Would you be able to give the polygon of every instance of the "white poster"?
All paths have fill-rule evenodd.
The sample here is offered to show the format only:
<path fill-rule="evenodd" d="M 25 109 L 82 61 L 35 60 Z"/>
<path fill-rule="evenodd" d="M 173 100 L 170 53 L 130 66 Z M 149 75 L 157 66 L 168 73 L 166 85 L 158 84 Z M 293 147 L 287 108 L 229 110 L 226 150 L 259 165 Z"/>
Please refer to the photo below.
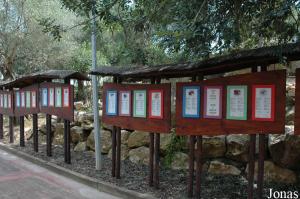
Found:
<path fill-rule="evenodd" d="M 60 87 L 56 87 L 55 90 L 55 106 L 58 107 L 62 107 L 62 88 Z"/>
<path fill-rule="evenodd" d="M 234 119 L 246 119 L 247 115 L 246 114 L 246 108 L 247 102 L 245 98 L 246 94 L 246 89 L 245 89 L 242 87 L 229 87 L 229 109 L 229 118 Z"/>
<path fill-rule="evenodd" d="M 219 88 L 207 88 L 206 91 L 206 105 L 205 103 L 206 111 L 205 116 L 212 117 L 220 117 L 221 113 L 221 89 Z"/>
<path fill-rule="evenodd" d="M 54 88 L 49 88 L 49 106 L 54 106 Z"/>
<path fill-rule="evenodd" d="M 162 92 L 151 92 L 151 111 L 150 116 L 155 117 L 162 117 L 162 109 L 161 111 L 162 107 Z"/>
<path fill-rule="evenodd" d="M 146 117 L 146 91 L 135 91 L 134 94 L 134 116 L 139 117 Z"/>
<path fill-rule="evenodd" d="M 11 102 L 11 94 L 8 94 L 8 108 L 11 108 L 12 103 Z"/>
<path fill-rule="evenodd" d="M 25 93 L 23 92 L 21 92 L 21 107 L 25 107 Z"/>
<path fill-rule="evenodd" d="M 120 92 L 120 97 L 121 95 L 120 102 L 120 115 L 130 115 L 130 103 L 131 99 L 130 101 L 131 95 L 130 97 L 130 93 L 129 91 L 127 92 Z"/>
<path fill-rule="evenodd" d="M 46 107 L 47 105 L 48 107 L 48 93 L 47 88 L 43 88 L 42 91 L 42 106 Z"/>
<path fill-rule="evenodd" d="M 8 103 L 7 98 L 8 97 L 7 94 L 4 94 L 4 108 L 7 108 L 8 107 Z"/>
<path fill-rule="evenodd" d="M 26 108 L 30 108 L 31 106 L 31 92 L 30 91 L 26 91 Z"/>
<path fill-rule="evenodd" d="M 117 111 L 117 92 L 115 91 L 108 91 L 107 94 L 107 102 L 106 100 L 107 106 L 107 114 L 110 115 L 116 115 Z"/>
<path fill-rule="evenodd" d="M 184 112 L 184 116 L 191 117 L 198 117 L 199 115 L 199 110 L 200 106 L 199 105 L 200 102 L 199 97 L 200 99 L 199 92 L 199 88 L 191 87 L 186 87 L 184 90 L 184 100 L 183 98 L 184 106 L 183 108 Z"/>
<path fill-rule="evenodd" d="M 268 119 L 272 118 L 272 89 L 270 88 L 256 88 L 255 91 L 255 118 L 264 118 Z"/>
<path fill-rule="evenodd" d="M 16 106 L 19 107 L 20 107 L 20 92 L 16 92 Z"/>
<path fill-rule="evenodd" d="M 69 88 L 63 88 L 63 106 L 65 107 L 69 107 L 69 100 L 70 100 L 69 96 L 70 92 L 69 94 Z"/>
<path fill-rule="evenodd" d="M 31 98 L 32 104 L 32 108 L 36 108 L 36 91 L 32 91 L 31 93 L 31 97 L 32 99 Z"/>

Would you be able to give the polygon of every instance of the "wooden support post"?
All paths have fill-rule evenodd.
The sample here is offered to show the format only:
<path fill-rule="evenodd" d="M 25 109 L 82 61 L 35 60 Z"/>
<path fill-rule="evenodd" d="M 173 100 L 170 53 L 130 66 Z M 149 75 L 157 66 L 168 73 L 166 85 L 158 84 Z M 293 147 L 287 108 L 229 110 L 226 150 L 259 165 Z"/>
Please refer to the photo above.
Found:
<path fill-rule="evenodd" d="M 189 138 L 189 168 L 188 185 L 188 197 L 193 197 L 193 189 L 194 173 L 194 157 L 195 141 L 195 136 L 191 135 Z"/>
<path fill-rule="evenodd" d="M 120 177 L 121 161 L 121 128 L 119 127 L 117 127 L 116 136 L 116 146 L 117 144 L 116 149 L 116 178 L 118 179 L 122 178 Z"/>
<path fill-rule="evenodd" d="M 153 186 L 153 177 L 154 163 L 153 158 L 154 160 L 154 133 L 149 133 L 150 140 L 149 145 L 149 150 L 150 154 L 148 155 L 150 155 L 149 160 L 149 186 Z"/>
<path fill-rule="evenodd" d="M 10 142 L 10 143 L 14 143 L 14 133 L 13 120 L 13 116 L 9 116 L 9 130 L 10 140 L 9 138 Z"/>
<path fill-rule="evenodd" d="M 117 127 L 113 126 L 112 133 L 112 177 L 113 177 L 117 176 L 115 175 L 116 167 L 116 128 Z"/>
<path fill-rule="evenodd" d="M 70 127 L 70 121 L 68 120 L 64 120 L 64 149 L 65 159 L 65 163 L 70 164 L 71 164 L 71 153 L 70 146 L 71 142 Z M 64 79 L 64 83 L 66 84 L 70 84 L 70 79 Z"/>
<path fill-rule="evenodd" d="M 37 114 L 33 114 L 33 143 L 34 151 L 37 152 L 38 152 L 38 116 Z"/>
<path fill-rule="evenodd" d="M 159 178 L 160 162 L 160 135 L 159 133 L 155 133 L 155 138 L 154 155 L 154 177 L 153 175 L 154 183 L 154 187 L 158 189 L 159 187 Z"/>
<path fill-rule="evenodd" d="M 197 136 L 197 146 L 196 163 L 196 198 L 199 199 L 201 198 L 201 182 L 202 166 L 202 136 Z"/>
<path fill-rule="evenodd" d="M 0 139 L 3 139 L 4 138 L 3 127 L 3 114 L 0 114 Z"/>
<path fill-rule="evenodd" d="M 20 121 L 20 145 L 21 147 L 25 147 L 25 142 L 24 127 L 24 116 L 21 116 L 19 117 Z"/>
<path fill-rule="evenodd" d="M 52 123 L 51 119 L 52 119 L 51 115 L 47 114 L 46 115 L 46 140 L 47 144 L 46 142 L 47 147 L 46 149 L 47 155 L 48 157 L 52 156 L 52 128 L 51 124 L 52 126 L 51 121 Z"/>

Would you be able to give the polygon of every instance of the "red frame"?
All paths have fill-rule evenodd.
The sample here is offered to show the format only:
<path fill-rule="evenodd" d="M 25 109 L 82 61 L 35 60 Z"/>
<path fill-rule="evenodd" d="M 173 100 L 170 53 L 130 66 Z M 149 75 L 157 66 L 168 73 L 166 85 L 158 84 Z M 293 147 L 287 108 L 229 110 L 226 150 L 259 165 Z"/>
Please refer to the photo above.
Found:
<path fill-rule="evenodd" d="M 222 105 L 223 99 L 223 86 L 204 86 L 204 98 L 203 102 L 204 100 L 203 107 L 203 117 L 209 119 L 222 119 L 223 115 L 223 107 L 222 109 L 223 103 Z M 220 96 L 219 107 L 220 109 L 219 116 L 208 116 L 207 113 L 207 105 L 206 107 L 207 101 L 207 90 L 209 89 L 220 89 L 220 94 L 219 98 Z"/>
<path fill-rule="evenodd" d="M 164 97 L 163 90 L 150 90 L 148 91 L 149 95 L 148 97 L 149 107 L 148 105 L 149 109 L 148 110 L 149 114 L 149 118 L 158 119 L 163 119 L 164 111 L 163 109 L 164 105 Z M 152 105 L 152 93 L 157 93 L 157 92 L 161 94 L 161 115 L 159 116 L 155 116 L 151 115 Z"/>
<path fill-rule="evenodd" d="M 274 121 L 275 119 L 275 85 L 253 85 L 252 88 L 252 120 L 259 121 Z M 256 89 L 259 88 L 271 88 L 271 118 L 256 118 L 255 115 L 256 105 L 255 101 L 256 97 Z"/>
<path fill-rule="evenodd" d="M 118 109 L 119 116 L 131 116 L 132 112 L 132 92 L 129 90 L 120 90 L 118 94 L 119 94 L 118 99 L 119 97 L 118 102 L 119 100 L 118 105 L 118 107 L 119 111 Z M 129 107 L 130 105 L 129 110 L 129 114 L 121 114 L 121 97 L 122 93 L 129 93 Z"/>
<path fill-rule="evenodd" d="M 31 93 L 31 108 L 36 108 L 37 106 L 37 95 L 36 91 L 32 90 L 30 91 Z M 33 104 L 33 98 L 34 100 L 33 96 L 33 93 L 35 93 L 35 104 Z"/>
<path fill-rule="evenodd" d="M 71 91 L 70 86 L 65 86 L 61 87 L 62 89 L 62 107 L 66 107 L 66 108 L 70 107 L 70 102 L 71 104 L 70 97 L 70 89 Z M 65 97 L 64 93 L 64 89 L 68 89 L 69 96 L 68 97 L 68 106 L 65 106 L 64 101 L 64 97 Z"/>

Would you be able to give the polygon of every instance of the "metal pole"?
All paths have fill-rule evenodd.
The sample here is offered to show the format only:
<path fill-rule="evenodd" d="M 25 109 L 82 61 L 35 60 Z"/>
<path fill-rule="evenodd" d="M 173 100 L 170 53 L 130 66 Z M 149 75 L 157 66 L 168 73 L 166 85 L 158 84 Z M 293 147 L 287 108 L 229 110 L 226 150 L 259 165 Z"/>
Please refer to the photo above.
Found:
<path fill-rule="evenodd" d="M 47 156 L 50 156 L 48 157 L 52 156 L 52 136 L 51 121 L 51 117 L 52 119 L 51 115 L 47 114 L 46 115 L 46 133 L 47 147 L 46 152 L 47 150 Z"/>
<path fill-rule="evenodd" d="M 4 135 L 3 137 L 3 114 L 0 114 L 0 139 L 3 139 Z"/>
<path fill-rule="evenodd" d="M 38 118 L 37 114 L 33 114 L 33 143 L 34 151 L 37 152 L 38 152 Z"/>
<path fill-rule="evenodd" d="M 99 118 L 98 99 L 98 91 L 97 78 L 94 74 L 93 76 L 92 74 L 93 98 L 93 103 L 94 123 L 94 131 L 95 149 L 96 169 L 99 170 L 102 168 L 102 164 L 101 145 L 101 137 L 100 122 Z M 92 47 L 92 70 L 96 69 L 97 62 L 96 51 L 96 20 L 95 18 L 96 16 L 95 1 L 93 1 L 92 16 L 92 33 L 91 37 Z"/>
<path fill-rule="evenodd" d="M 71 142 L 70 127 L 70 121 L 68 120 L 64 120 L 64 147 L 65 159 L 65 163 L 70 164 L 71 164 L 71 155 L 70 146 Z M 70 84 L 70 79 L 65 79 L 64 82 L 66 84 Z"/>
<path fill-rule="evenodd" d="M 150 155 L 149 160 L 149 186 L 153 186 L 153 179 L 154 163 L 154 159 L 153 161 L 154 157 L 154 133 L 149 133 L 150 142 L 149 143 L 149 150 L 150 154 L 148 155 Z M 152 78 L 151 80 L 151 84 L 155 84 L 155 78 Z"/>
<path fill-rule="evenodd" d="M 14 143 L 14 135 L 13 120 L 13 116 L 9 116 L 9 131 L 10 139 L 10 143 Z"/>
<path fill-rule="evenodd" d="M 116 133 L 117 129 L 116 131 L 117 127 L 115 126 L 113 126 L 112 135 L 112 177 L 115 177 L 116 167 Z"/>
<path fill-rule="evenodd" d="M 24 116 L 22 116 L 18 117 L 20 118 L 20 145 L 21 147 L 25 147 L 25 143 L 24 128 Z"/>

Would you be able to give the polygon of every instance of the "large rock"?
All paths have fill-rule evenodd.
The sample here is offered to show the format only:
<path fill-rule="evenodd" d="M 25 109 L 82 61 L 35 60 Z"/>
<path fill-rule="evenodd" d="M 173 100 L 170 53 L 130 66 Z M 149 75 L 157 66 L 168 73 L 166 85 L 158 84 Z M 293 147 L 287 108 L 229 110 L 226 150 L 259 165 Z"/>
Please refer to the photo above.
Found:
<path fill-rule="evenodd" d="M 241 171 L 236 167 L 232 165 L 228 165 L 222 162 L 218 161 L 211 161 L 208 170 L 208 172 L 212 174 L 221 175 L 240 175 L 241 173 Z"/>
<path fill-rule="evenodd" d="M 264 164 L 264 178 L 266 181 L 273 182 L 281 183 L 292 184 L 297 182 L 297 178 L 296 174 L 292 171 L 288 169 L 282 168 L 278 166 L 277 166 L 271 161 L 265 161 Z M 256 161 L 255 166 L 255 181 L 257 177 L 258 168 L 258 164 Z M 248 173 L 248 166 L 247 164 L 246 173 Z"/>
<path fill-rule="evenodd" d="M 171 168 L 175 170 L 180 170 L 187 169 L 188 167 L 189 158 L 188 155 L 182 152 L 176 152 L 173 157 L 171 164 Z"/>
<path fill-rule="evenodd" d="M 85 136 L 84 135 L 82 127 L 77 126 L 73 126 L 75 127 L 72 127 L 70 131 L 71 133 L 71 137 L 72 143 L 76 143 L 86 141 L 87 137 Z"/>
<path fill-rule="evenodd" d="M 121 130 L 121 142 L 122 144 L 126 144 L 127 145 L 128 144 L 128 140 L 131 133 L 132 132 L 130 132 L 126 130 Z"/>
<path fill-rule="evenodd" d="M 55 129 L 54 136 L 59 135 L 63 135 L 64 133 L 64 123 L 58 123 L 55 125 Z"/>
<path fill-rule="evenodd" d="M 226 138 L 227 144 L 227 148 L 226 157 L 230 159 L 243 162 L 247 162 L 248 161 L 249 143 L 249 136 L 247 135 L 240 135 L 235 134 L 231 135 L 228 135 Z"/>
<path fill-rule="evenodd" d="M 77 101 L 79 102 L 74 102 L 74 108 L 77 110 L 82 110 L 84 106 L 84 103 L 81 101 Z"/>
<path fill-rule="evenodd" d="M 129 149 L 126 145 L 122 144 L 121 147 L 121 160 L 125 160 L 128 159 L 129 155 Z M 112 149 L 110 149 L 108 155 L 109 158 L 112 158 Z"/>
<path fill-rule="evenodd" d="M 101 151 L 103 154 L 107 154 L 111 148 L 111 132 L 109 131 L 102 130 L 101 133 L 101 144 L 102 148 Z M 95 151 L 95 144 L 94 135 L 94 131 L 92 131 L 88 137 L 87 142 L 87 147 L 92 150 Z"/>
<path fill-rule="evenodd" d="M 149 133 L 138 131 L 133 131 L 135 132 L 131 133 L 128 139 L 128 147 L 131 148 L 136 148 L 142 146 L 148 146 L 149 144 Z"/>
<path fill-rule="evenodd" d="M 173 134 L 169 133 L 167 134 L 161 134 L 160 137 L 160 149 L 162 153 L 165 153 L 169 146 L 172 142 L 173 136 Z"/>
<path fill-rule="evenodd" d="M 143 147 L 136 148 L 129 151 L 129 160 L 134 163 L 139 164 L 143 164 L 148 165 L 149 163 L 149 148 L 142 146 Z"/>
<path fill-rule="evenodd" d="M 293 135 L 293 126 L 286 126 L 286 130 L 285 134 L 281 135 L 269 135 L 269 140 L 268 145 L 271 156 L 273 161 L 277 164 L 282 167 L 293 169 L 299 169 L 300 167 L 300 136 Z"/>
<path fill-rule="evenodd" d="M 225 155 L 226 149 L 225 136 L 203 136 L 203 143 L 202 147 L 203 151 L 203 156 L 207 158 L 215 158 L 222 157 Z M 197 146 L 197 143 L 196 144 Z"/>
<path fill-rule="evenodd" d="M 74 151 L 78 152 L 81 151 L 86 151 L 87 147 L 87 146 L 86 142 L 80 142 L 75 146 Z"/>

